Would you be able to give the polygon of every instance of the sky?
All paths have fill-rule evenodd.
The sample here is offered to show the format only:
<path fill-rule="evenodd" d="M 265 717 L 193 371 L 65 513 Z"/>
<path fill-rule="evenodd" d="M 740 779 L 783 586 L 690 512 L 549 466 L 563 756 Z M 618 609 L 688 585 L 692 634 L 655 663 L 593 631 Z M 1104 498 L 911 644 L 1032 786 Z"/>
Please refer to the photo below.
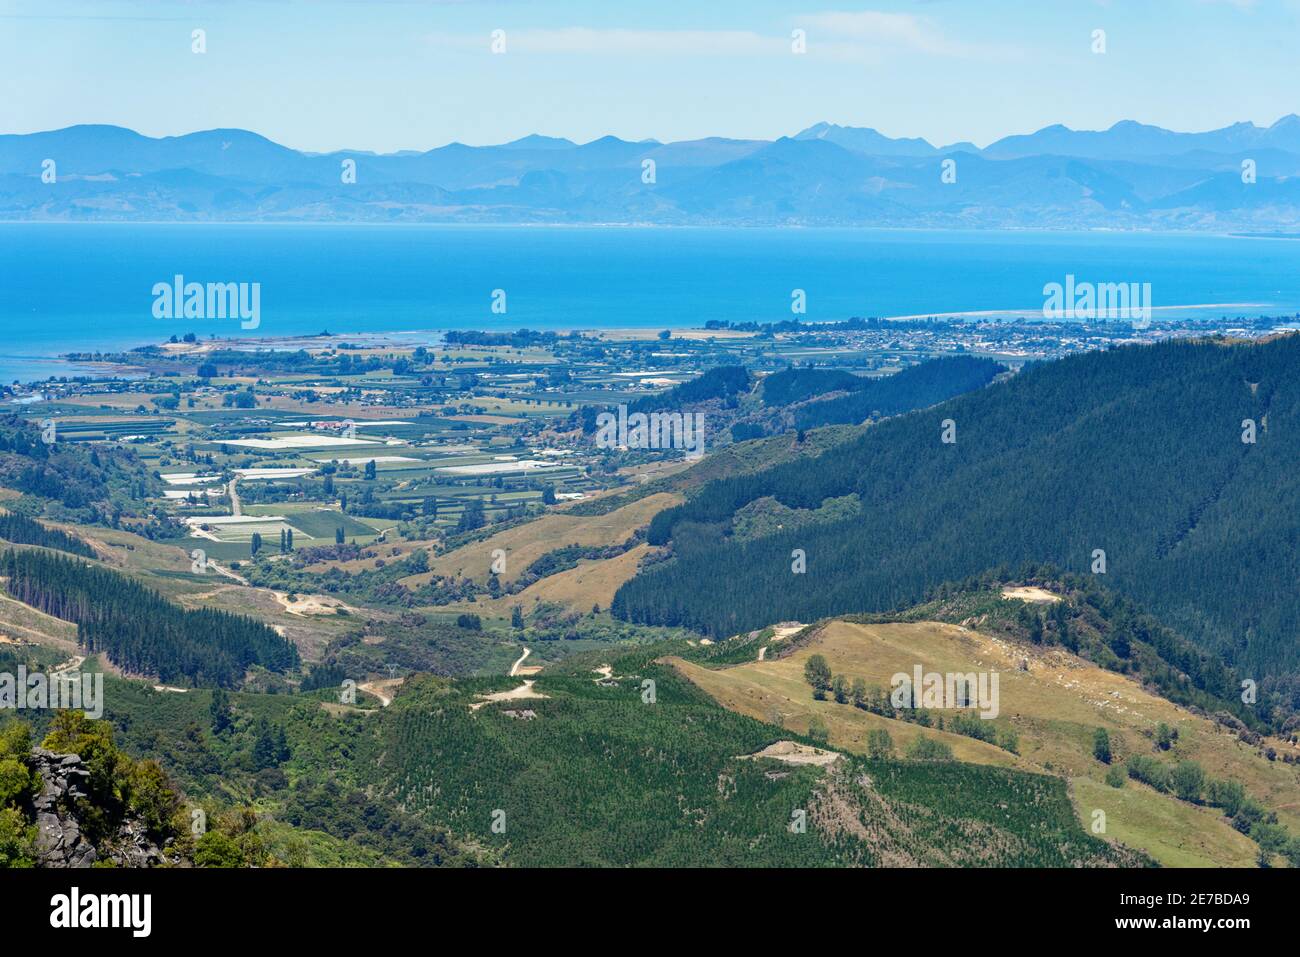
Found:
<path fill-rule="evenodd" d="M 773 139 L 821 121 L 875 128 L 890 136 L 921 136 L 938 145 L 967 140 L 983 146 L 1002 136 L 1057 124 L 1096 130 L 1127 118 L 1180 130 L 1205 130 L 1247 120 L 1265 126 L 1300 107 L 1300 0 L 879 0 L 859 4 L 838 0 L 289 0 L 0 0 L 0 133 L 25 133 L 83 123 L 115 123 L 155 137 L 223 127 L 247 128 L 298 150 L 423 150 L 453 142 L 491 145 L 536 132 L 585 142 L 605 135 L 666 141 L 713 136 Z M 205 32 L 206 53 L 193 52 L 194 30 Z M 807 52 L 794 53 L 794 31 L 802 31 Z M 1105 53 L 1093 52 L 1097 30 L 1104 31 Z M 494 30 L 504 39 L 504 53 L 492 51 Z"/>

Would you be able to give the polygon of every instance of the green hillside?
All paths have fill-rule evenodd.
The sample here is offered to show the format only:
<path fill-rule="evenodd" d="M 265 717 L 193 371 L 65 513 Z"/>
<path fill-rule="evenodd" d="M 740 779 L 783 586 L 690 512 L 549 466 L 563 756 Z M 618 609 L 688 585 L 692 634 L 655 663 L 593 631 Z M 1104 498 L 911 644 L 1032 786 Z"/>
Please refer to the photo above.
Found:
<path fill-rule="evenodd" d="M 1067 866 L 1141 863 L 1141 856 L 1086 835 L 1074 814 L 1061 779 L 963 764 L 842 757 L 828 768 L 745 758 L 792 733 L 724 710 L 668 668 L 653 663 L 654 651 L 614 659 L 612 681 L 581 673 L 538 678 L 533 690 L 547 697 L 494 702 L 472 711 L 474 683 L 425 681 L 409 688 L 382 717 L 384 770 L 402 807 L 496 850 L 507 865 L 561 865 L 752 866 L 901 865 Z M 806 832 L 792 832 L 792 812 L 806 811 Z M 643 699 L 646 680 L 654 681 L 655 703 Z M 518 683 L 507 678 L 490 686 L 504 688 Z M 505 831 L 493 831 L 494 813 Z"/>
<path fill-rule="evenodd" d="M 1300 601 L 1293 587 L 1300 570 L 1300 475 L 1300 336 L 1287 336 L 1257 345 L 1179 341 L 1093 353 L 1029 368 L 1013 378 L 932 408 L 891 419 L 820 455 L 709 483 L 683 505 L 660 514 L 648 530 L 651 544 L 672 543 L 674 560 L 656 564 L 622 587 L 613 604 L 614 613 L 641 622 L 689 626 L 719 637 L 786 619 L 812 620 L 835 614 L 900 608 L 922 600 L 935 585 L 1026 562 L 1050 562 L 1069 572 L 1093 573 L 1104 551 L 1106 585 L 1138 601 L 1191 640 L 1268 689 L 1294 696 L 1300 671 Z M 857 495 L 862 511 L 841 523 L 809 522 L 746 541 L 733 536 L 733 516 L 747 504 L 767 496 L 792 509 L 815 510 L 829 498 Z M 792 572 L 796 549 L 805 555 L 806 572 Z M 1242 441 L 1252 422 L 1255 442 Z M 956 441 L 943 442 L 946 425 Z"/>

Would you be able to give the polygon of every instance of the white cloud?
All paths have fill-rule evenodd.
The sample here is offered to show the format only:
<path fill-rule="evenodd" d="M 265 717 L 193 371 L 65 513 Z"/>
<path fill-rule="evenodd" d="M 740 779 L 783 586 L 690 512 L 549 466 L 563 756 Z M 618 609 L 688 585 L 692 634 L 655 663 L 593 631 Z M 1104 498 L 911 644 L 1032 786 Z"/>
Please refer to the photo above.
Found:
<path fill-rule="evenodd" d="M 651 30 L 593 28 L 574 26 L 566 28 L 505 30 L 507 52 L 554 54 L 689 56 L 750 56 L 789 52 L 789 40 L 781 37 L 766 37 L 751 31 Z M 434 34 L 429 38 L 434 44 L 488 50 L 490 36 L 469 36 L 462 34 Z"/>
<path fill-rule="evenodd" d="M 505 30 L 507 53 L 556 55 L 688 57 L 739 57 L 791 55 L 790 33 L 766 35 L 748 30 L 653 30 L 572 26 L 560 28 Z M 943 57 L 973 57 L 994 55 L 993 49 L 956 42 L 944 36 L 929 19 L 906 14 L 871 11 L 841 12 L 829 11 L 790 19 L 791 29 L 803 29 L 807 35 L 807 55 L 812 58 L 877 62 L 890 53 L 914 53 Z M 436 33 L 427 38 L 435 46 L 487 52 L 492 38 L 487 34 L 477 35 Z"/>
<path fill-rule="evenodd" d="M 856 11 L 846 12 L 829 11 L 802 16 L 800 26 L 808 27 L 810 51 L 814 42 L 823 43 L 840 48 L 856 47 L 863 52 L 871 51 L 879 53 L 904 51 L 942 57 L 979 57 L 991 55 L 1005 55 L 1008 51 L 956 41 L 946 37 L 930 19 L 909 14 L 874 11 Z"/>

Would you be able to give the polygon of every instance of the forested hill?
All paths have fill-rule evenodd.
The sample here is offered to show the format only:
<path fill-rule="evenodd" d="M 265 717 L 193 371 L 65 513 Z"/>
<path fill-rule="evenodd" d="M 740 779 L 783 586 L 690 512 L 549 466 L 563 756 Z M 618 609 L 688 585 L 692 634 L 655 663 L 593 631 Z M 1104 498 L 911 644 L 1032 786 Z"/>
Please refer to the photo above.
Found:
<path fill-rule="evenodd" d="M 55 420 L 48 432 L 15 414 L 0 414 L 0 485 L 50 503 L 60 518 L 87 524 L 117 525 L 124 517 L 146 513 L 149 496 L 161 495 L 162 483 L 147 471 L 144 464 L 130 448 L 121 445 L 95 447 L 61 440 Z"/>
<path fill-rule="evenodd" d="M 991 359 L 968 356 L 953 356 L 927 361 L 882 378 L 871 378 L 848 375 L 852 382 L 842 379 L 844 372 L 800 369 L 777 373 L 764 381 L 764 402 L 787 404 L 780 400 L 795 401 L 806 393 L 816 395 L 818 391 L 845 391 L 844 395 L 805 404 L 796 410 L 794 421 L 802 429 L 834 424 L 855 424 L 870 418 L 886 417 L 929 406 L 988 384 L 1006 368 Z"/>
<path fill-rule="evenodd" d="M 0 555 L 0 575 L 11 598 L 78 625 L 79 644 L 90 653 L 104 652 L 111 661 L 131 673 L 157 675 L 163 682 L 203 685 L 237 686 L 250 666 L 257 665 L 280 672 L 300 666 L 297 648 L 269 626 L 250 618 L 214 609 L 186 610 L 113 570 L 36 550 L 7 551 Z"/>
<path fill-rule="evenodd" d="M 777 621 L 901 607 L 920 600 L 933 585 L 1024 562 L 1050 562 L 1068 571 L 1092 573 L 1096 550 L 1104 550 L 1106 583 L 1158 613 L 1164 621 L 1267 687 L 1300 687 L 1300 597 L 1295 588 L 1300 566 L 1300 335 L 1254 344 L 1168 342 L 1115 349 L 1030 367 L 1013 378 L 929 409 L 885 421 L 822 455 L 711 483 L 684 505 L 660 514 L 649 528 L 651 544 L 673 543 L 676 559 L 649 567 L 619 590 L 613 611 L 637 621 L 690 626 L 724 636 Z M 743 506 L 771 498 L 789 507 L 810 510 L 846 494 L 857 494 L 862 510 L 844 521 L 802 523 L 755 538 L 732 535 L 732 516 Z M 792 572 L 796 548 L 806 554 L 806 573 Z M 955 443 L 942 442 L 945 419 L 955 427 Z"/>

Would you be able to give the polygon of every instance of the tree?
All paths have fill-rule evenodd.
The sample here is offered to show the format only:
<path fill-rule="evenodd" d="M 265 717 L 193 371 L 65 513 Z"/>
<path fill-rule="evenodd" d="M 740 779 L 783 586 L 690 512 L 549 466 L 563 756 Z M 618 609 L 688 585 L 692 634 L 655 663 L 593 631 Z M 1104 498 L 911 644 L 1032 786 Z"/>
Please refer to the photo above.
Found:
<path fill-rule="evenodd" d="M 852 684 L 851 695 L 854 706 L 861 709 L 865 709 L 867 705 L 867 688 L 864 678 L 858 677 L 853 680 Z"/>
<path fill-rule="evenodd" d="M 953 760 L 953 755 L 950 747 L 945 743 L 919 734 L 908 747 L 906 754 L 909 759 L 920 761 L 944 762 Z"/>
<path fill-rule="evenodd" d="M 1028 633 L 1028 637 L 1031 642 L 1036 645 L 1040 645 L 1043 643 L 1044 633 L 1043 625 L 1041 617 L 1035 612 L 1030 612 L 1029 616 Z"/>
<path fill-rule="evenodd" d="M 154 759 L 134 763 L 129 773 L 129 806 L 141 818 L 147 832 L 156 838 L 164 836 L 173 826 L 173 820 L 180 807 L 180 797 L 160 765 Z"/>
<path fill-rule="evenodd" d="M 882 760 L 892 757 L 893 749 L 892 739 L 888 731 L 884 729 L 873 729 L 868 732 L 867 741 L 867 752 L 869 757 L 876 760 Z"/>
<path fill-rule="evenodd" d="M 277 766 L 279 750 L 276 739 L 269 722 L 264 718 L 258 720 L 252 756 L 255 769 L 258 771 Z"/>
<path fill-rule="evenodd" d="M 819 744 L 826 744 L 829 739 L 829 731 L 824 721 L 819 716 L 815 716 L 810 719 L 807 735 L 808 737 Z"/>
<path fill-rule="evenodd" d="M 251 555 L 255 557 L 261 548 L 262 546 L 262 537 L 260 533 L 254 532 L 251 537 L 250 544 Z"/>
<path fill-rule="evenodd" d="M 1171 775 L 1171 788 L 1180 799 L 1190 802 L 1199 803 L 1204 784 L 1205 776 L 1200 766 L 1194 762 L 1188 761 L 1182 761 L 1175 766 Z"/>
<path fill-rule="evenodd" d="M 22 812 L 16 807 L 0 808 L 0 868 L 32 867 L 35 863 L 34 847 L 36 836 L 36 828 L 27 824 Z"/>
<path fill-rule="evenodd" d="M 376 464 L 374 460 L 368 460 L 364 468 L 364 479 L 370 481 L 374 480 L 376 477 Z"/>
<path fill-rule="evenodd" d="M 1178 736 L 1177 731 L 1161 721 L 1157 726 L 1155 733 L 1156 746 L 1162 750 L 1169 750 Z"/>
<path fill-rule="evenodd" d="M 542 488 L 542 502 L 546 505 L 555 505 L 557 500 L 554 486 L 549 484 Z"/>
<path fill-rule="evenodd" d="M 824 657 L 819 654 L 814 654 L 806 661 L 804 672 L 806 680 L 812 687 L 815 700 L 823 700 L 831 685 L 831 671 Z"/>
<path fill-rule="evenodd" d="M 438 513 L 438 502 L 436 497 L 432 496 L 428 496 L 423 500 L 422 509 L 422 515 L 427 518 L 432 519 L 436 518 Z"/>
<path fill-rule="evenodd" d="M 228 836 L 216 831 L 210 831 L 200 836 L 196 843 L 194 862 L 197 867 L 223 868 L 230 869 L 244 866 L 243 855 L 237 843 Z"/>
<path fill-rule="evenodd" d="M 849 692 L 849 686 L 847 680 L 843 674 L 834 676 L 832 683 L 832 687 L 834 698 L 836 702 L 842 704 L 848 702 Z"/>
<path fill-rule="evenodd" d="M 227 692 L 223 688 L 217 687 L 213 691 L 209 709 L 211 720 L 211 730 L 214 735 L 219 735 L 233 727 L 233 716 Z"/>
<path fill-rule="evenodd" d="M 1108 733 L 1105 728 L 1098 727 L 1095 732 L 1093 745 L 1094 757 L 1099 761 L 1105 764 L 1111 764 L 1112 756 L 1110 741 Z"/>
<path fill-rule="evenodd" d="M 345 542 L 345 538 L 344 529 L 341 527 L 337 527 L 335 533 L 335 541 L 336 545 L 343 545 Z"/>
<path fill-rule="evenodd" d="M 33 776 L 27 765 L 25 755 L 0 758 L 0 805 L 15 804 L 25 798 L 33 788 Z"/>
<path fill-rule="evenodd" d="M 469 613 L 464 613 L 457 616 L 457 625 L 461 628 L 476 631 L 480 631 L 482 627 L 481 620 L 477 614 Z"/>
<path fill-rule="evenodd" d="M 276 725 L 275 735 L 274 735 L 277 763 L 283 762 L 289 759 L 291 752 L 287 740 L 287 735 L 283 725 Z"/>
<path fill-rule="evenodd" d="M 1206 795 L 1208 802 L 1222 809 L 1225 815 L 1229 817 L 1235 817 L 1246 799 L 1243 785 L 1237 780 L 1220 780 L 1212 779 L 1207 782 Z"/>
<path fill-rule="evenodd" d="M 466 503 L 462 510 L 457 526 L 457 530 L 463 532 L 477 529 L 486 524 L 485 512 L 482 500 L 475 498 Z"/>
<path fill-rule="evenodd" d="M 522 611 L 519 605 L 512 606 L 511 617 L 511 623 L 513 628 L 521 630 L 524 626 L 524 621 Z"/>
<path fill-rule="evenodd" d="M 1017 732 L 1012 727 L 1007 726 L 999 733 L 997 741 L 999 747 L 1013 754 L 1018 754 L 1019 741 Z"/>
<path fill-rule="evenodd" d="M 1079 644 L 1077 635 L 1067 619 L 1062 619 L 1059 625 L 1059 638 L 1062 645 L 1072 653 L 1077 653 L 1079 649 Z"/>

